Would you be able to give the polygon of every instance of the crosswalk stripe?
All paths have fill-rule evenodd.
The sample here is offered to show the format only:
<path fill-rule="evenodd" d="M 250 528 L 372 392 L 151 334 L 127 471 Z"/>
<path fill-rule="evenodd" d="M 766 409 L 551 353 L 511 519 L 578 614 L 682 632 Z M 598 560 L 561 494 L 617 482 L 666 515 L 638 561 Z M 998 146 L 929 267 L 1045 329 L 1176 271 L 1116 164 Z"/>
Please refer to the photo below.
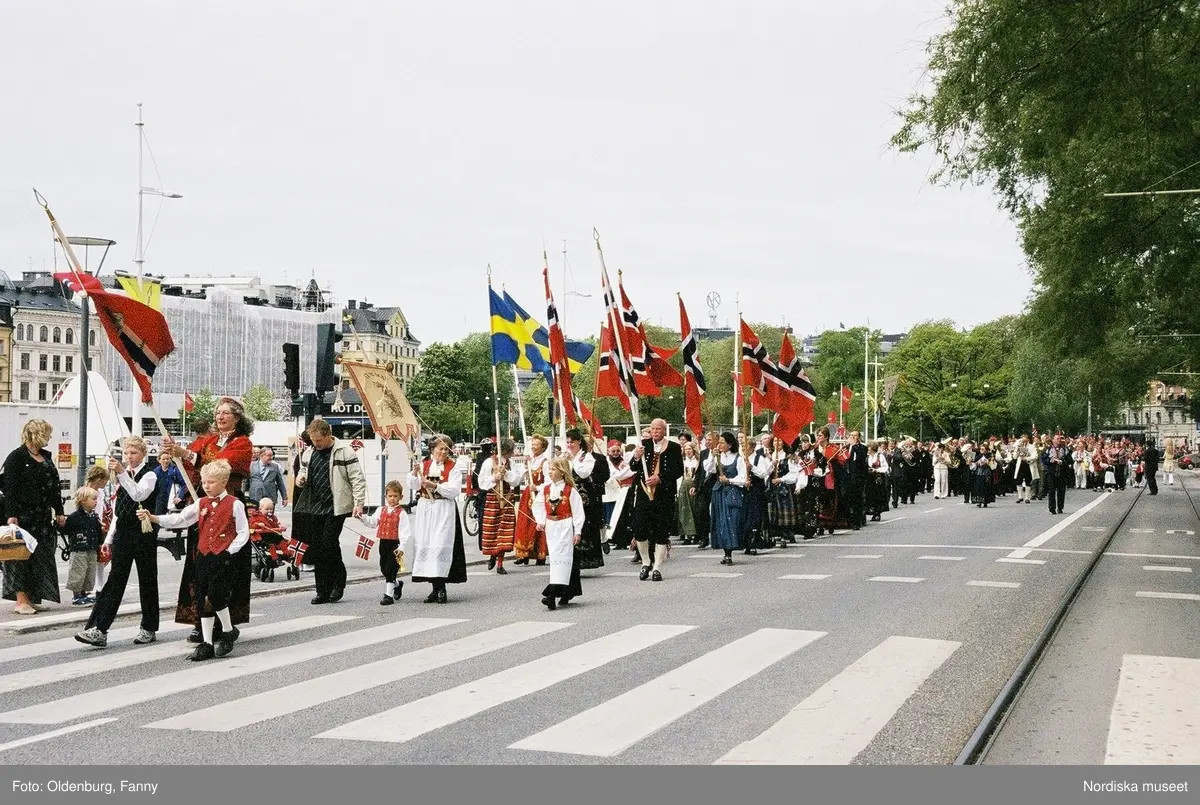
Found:
<path fill-rule="evenodd" d="M 1046 564 L 1046 560 L 1040 560 L 1021 558 L 1003 557 L 995 560 L 996 563 L 1001 563 L 1027 564 L 1032 565 L 1042 565 Z"/>
<path fill-rule="evenodd" d="M 965 560 L 965 557 L 961 556 L 926 555 L 918 557 L 919 560 L 950 561 L 961 561 Z"/>
<path fill-rule="evenodd" d="M 791 574 L 778 577 L 779 580 L 822 580 L 830 578 L 832 577 L 829 575 L 815 574 Z"/>
<path fill-rule="evenodd" d="M 1111 712 L 1105 760 L 1105 765 L 1200 765 L 1200 720 L 1195 716 L 1200 710 L 1200 659 L 1138 655 L 1123 655 L 1117 692 Z"/>
<path fill-rule="evenodd" d="M 990 581 L 980 580 L 971 580 L 967 582 L 967 586 L 987 587 L 991 588 L 1014 589 L 1020 588 L 1021 584 L 1016 582 Z"/>
<path fill-rule="evenodd" d="M 897 583 L 919 583 L 924 582 L 925 578 L 907 577 L 883 576 L 869 577 L 868 581 L 876 582 Z"/>
<path fill-rule="evenodd" d="M 635 577 L 639 576 L 639 571 L 616 571 L 603 574 L 607 577 Z"/>
<path fill-rule="evenodd" d="M 760 630 L 727 644 L 643 685 L 514 744 L 508 748 L 600 757 L 612 757 L 811 643 L 825 636 L 825 632 L 775 629 Z"/>
<path fill-rule="evenodd" d="M 1143 570 L 1148 571 L 1176 572 L 1187 573 L 1192 573 L 1193 569 L 1189 567 L 1175 566 L 1164 566 L 1149 565 L 1141 567 Z"/>
<path fill-rule="evenodd" d="M 720 765 L 845 765 L 851 763 L 913 694 L 961 646 L 960 642 L 893 636 L 888 638 L 830 680 L 762 734 L 736 747 L 716 762 Z"/>
<path fill-rule="evenodd" d="M 879 559 L 883 558 L 883 555 L 875 555 L 854 554 L 850 555 L 843 555 L 836 557 L 840 559 Z"/>
<path fill-rule="evenodd" d="M 733 572 L 707 572 L 703 573 L 688 574 L 690 578 L 735 578 L 740 577 L 744 574 Z"/>
<path fill-rule="evenodd" d="M 183 670 L 39 704 L 0 714 L 0 723 L 54 724 L 107 712 L 207 686 L 280 668 L 297 663 L 392 640 L 424 631 L 463 622 L 459 619 L 416 618 L 253 654 L 206 661 Z"/>
<path fill-rule="evenodd" d="M 187 656 L 195 647 L 183 641 L 176 641 L 135 646 L 123 651 L 111 652 L 91 649 L 71 639 L 86 657 L 81 659 L 13 674 L 0 676 L 0 695 L 150 663 L 165 659 Z M 267 638 L 321 627 L 356 619 L 355 616 L 312 616 L 248 627 L 240 630 L 242 638 Z"/>
<path fill-rule="evenodd" d="M 325 676 L 206 708 L 145 725 L 149 728 L 218 732 L 227 732 L 274 718 L 297 712 L 515 645 L 569 627 L 572 623 L 530 622 L 515 622 L 456 640 L 351 668 Z"/>
<path fill-rule="evenodd" d="M 635 626 L 492 675 L 341 726 L 320 734 L 316 738 L 402 743 L 514 700 L 542 690 L 697 628 L 689 625 L 656 625 L 644 624 Z"/>
<path fill-rule="evenodd" d="M 85 647 L 72 637 L 47 640 L 8 648 L 0 649 L 0 664 L 82 649 Z M 107 633 L 110 644 L 115 641 L 133 638 L 140 632 L 139 626 L 111 630 Z M 170 623 L 160 625 L 157 635 L 192 629 L 191 625 Z"/>
<path fill-rule="evenodd" d="M 104 718 L 77 724 L 43 733 L 32 735 L 9 742 L 0 745 L 0 752 L 27 745 L 86 730 L 116 721 L 116 718 Z"/>

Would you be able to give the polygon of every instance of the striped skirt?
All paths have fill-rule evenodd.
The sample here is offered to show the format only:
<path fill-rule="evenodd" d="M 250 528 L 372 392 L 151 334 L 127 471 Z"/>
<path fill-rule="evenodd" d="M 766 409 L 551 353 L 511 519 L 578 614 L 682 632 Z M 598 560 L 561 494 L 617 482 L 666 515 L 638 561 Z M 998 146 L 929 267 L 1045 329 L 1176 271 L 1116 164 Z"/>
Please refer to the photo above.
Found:
<path fill-rule="evenodd" d="M 482 544 L 481 552 L 489 557 L 513 552 L 516 521 L 516 511 L 511 490 L 507 494 L 507 499 L 502 503 L 500 498 L 493 489 L 487 493 L 482 520 L 481 538 Z"/>

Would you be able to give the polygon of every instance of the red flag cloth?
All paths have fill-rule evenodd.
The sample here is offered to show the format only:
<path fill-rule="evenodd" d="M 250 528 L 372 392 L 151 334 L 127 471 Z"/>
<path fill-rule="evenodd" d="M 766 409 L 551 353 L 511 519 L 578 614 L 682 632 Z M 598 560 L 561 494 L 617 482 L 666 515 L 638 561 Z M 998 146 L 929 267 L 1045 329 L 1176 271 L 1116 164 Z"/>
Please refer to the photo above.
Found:
<path fill-rule="evenodd" d="M 835 424 L 837 421 L 837 416 L 835 412 L 831 411 L 827 413 L 827 424 Z"/>
<path fill-rule="evenodd" d="M 706 390 L 704 375 L 700 364 L 698 352 L 698 343 L 692 331 L 684 303 L 680 295 L 679 300 L 681 332 L 681 350 L 683 354 L 684 376 L 684 418 L 689 427 L 698 438 L 703 435 L 703 423 L 702 408 L 703 396 Z"/>
<path fill-rule="evenodd" d="M 742 384 L 756 389 L 761 393 L 766 391 L 761 364 L 766 359 L 767 354 L 765 349 L 754 332 L 743 319 L 740 323 L 742 348 L 742 361 L 741 376 Z"/>
<path fill-rule="evenodd" d="M 786 402 L 786 381 L 781 377 L 778 365 L 772 360 L 754 331 L 743 320 L 741 324 L 742 346 L 742 368 L 743 382 L 752 388 L 752 413 L 756 414 L 765 410 L 780 411 Z"/>
<path fill-rule="evenodd" d="M 543 270 L 547 304 L 547 320 L 550 360 L 554 382 L 553 392 L 568 425 L 573 428 L 577 425 L 578 417 L 576 407 L 571 403 L 573 395 L 565 339 L 560 326 L 548 276 L 548 267 Z"/>
<path fill-rule="evenodd" d="M 55 274 L 77 292 L 81 281 L 93 304 L 109 341 L 127 364 L 141 392 L 141 401 L 146 404 L 153 403 L 152 382 L 154 373 L 160 364 L 175 348 L 166 320 L 162 313 L 131 297 L 109 291 L 92 275 L 77 276 L 74 272 Z"/>
<path fill-rule="evenodd" d="M 371 551 L 374 545 L 374 541 L 365 535 L 361 535 L 356 550 L 356 556 L 361 559 L 365 560 L 369 560 Z"/>
<path fill-rule="evenodd" d="M 850 387 L 842 386 L 841 391 L 841 409 L 842 413 L 847 414 L 850 412 L 850 404 L 853 397 L 853 392 Z"/>
<path fill-rule="evenodd" d="M 644 335 L 644 330 L 637 314 L 624 290 L 622 282 L 619 277 L 618 286 L 621 303 L 621 338 L 626 357 L 630 362 L 637 392 L 641 396 L 662 396 L 659 386 L 651 374 L 651 370 L 656 359 L 652 353 Z"/>
<path fill-rule="evenodd" d="M 787 382 L 786 403 L 773 421 L 772 430 L 774 434 L 790 444 L 798 438 L 803 429 L 813 421 L 816 395 L 813 385 L 802 369 L 789 337 L 784 332 L 779 359 L 780 376 Z"/>
<path fill-rule="evenodd" d="M 598 444 L 604 445 L 604 433 L 602 425 L 598 417 L 583 402 L 578 396 L 573 394 L 574 400 L 574 404 L 578 417 L 589 424 L 593 440 L 599 440 Z"/>
<path fill-rule="evenodd" d="M 601 328 L 599 349 L 600 357 L 596 378 L 595 397 L 600 398 L 606 397 L 617 398 L 626 411 L 630 411 L 629 389 L 630 385 L 626 376 L 622 370 L 623 366 L 610 327 L 604 324 Z"/>
<path fill-rule="evenodd" d="M 185 396 L 184 407 L 185 411 L 189 413 L 194 411 L 195 407 L 195 403 L 194 400 L 189 393 L 185 392 Z"/>

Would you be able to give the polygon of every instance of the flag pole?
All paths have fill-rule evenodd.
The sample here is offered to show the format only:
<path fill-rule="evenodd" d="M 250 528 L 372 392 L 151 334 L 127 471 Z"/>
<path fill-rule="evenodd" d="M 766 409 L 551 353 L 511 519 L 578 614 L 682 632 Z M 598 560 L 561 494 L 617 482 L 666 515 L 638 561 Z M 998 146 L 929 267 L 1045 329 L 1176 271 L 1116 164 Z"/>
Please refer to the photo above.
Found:
<path fill-rule="evenodd" d="M 559 367 L 551 360 L 552 395 L 555 399 L 559 423 L 559 436 L 564 450 L 567 444 L 567 419 L 565 414 L 567 402 L 565 396 L 565 391 L 563 381 L 559 374 Z M 547 293 L 553 295 L 549 283 L 548 255 L 544 243 L 543 245 L 544 276 L 546 281 Z M 558 315 L 558 326 L 565 344 L 565 333 L 562 329 L 562 321 L 561 314 Z M 569 358 L 564 356 L 567 363 L 569 371 Z"/>
<path fill-rule="evenodd" d="M 157 410 L 153 400 L 143 403 L 151 412 L 154 420 L 158 427 L 162 436 L 167 437 L 169 434 Z M 199 501 L 200 497 L 197 493 L 188 473 L 181 468 L 180 476 L 181 475 L 194 503 Z M 143 402 L 139 399 L 139 405 Z"/>
<path fill-rule="evenodd" d="M 869 430 L 869 404 L 870 400 L 869 371 L 869 344 L 870 330 L 868 321 L 868 326 L 865 330 L 864 335 L 864 393 L 863 397 L 864 409 L 864 424 L 863 428 L 864 438 L 868 438 Z"/>

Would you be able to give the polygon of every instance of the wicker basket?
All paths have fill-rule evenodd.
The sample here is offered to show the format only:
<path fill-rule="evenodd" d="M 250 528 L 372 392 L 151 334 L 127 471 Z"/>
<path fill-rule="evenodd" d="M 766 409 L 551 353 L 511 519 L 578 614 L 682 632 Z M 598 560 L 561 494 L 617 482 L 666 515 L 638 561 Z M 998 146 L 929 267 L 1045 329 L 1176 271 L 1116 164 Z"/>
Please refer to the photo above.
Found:
<path fill-rule="evenodd" d="M 24 561 L 31 558 L 31 553 L 26 546 L 23 540 L 17 539 L 12 541 L 0 542 L 0 562 L 19 561 Z"/>

